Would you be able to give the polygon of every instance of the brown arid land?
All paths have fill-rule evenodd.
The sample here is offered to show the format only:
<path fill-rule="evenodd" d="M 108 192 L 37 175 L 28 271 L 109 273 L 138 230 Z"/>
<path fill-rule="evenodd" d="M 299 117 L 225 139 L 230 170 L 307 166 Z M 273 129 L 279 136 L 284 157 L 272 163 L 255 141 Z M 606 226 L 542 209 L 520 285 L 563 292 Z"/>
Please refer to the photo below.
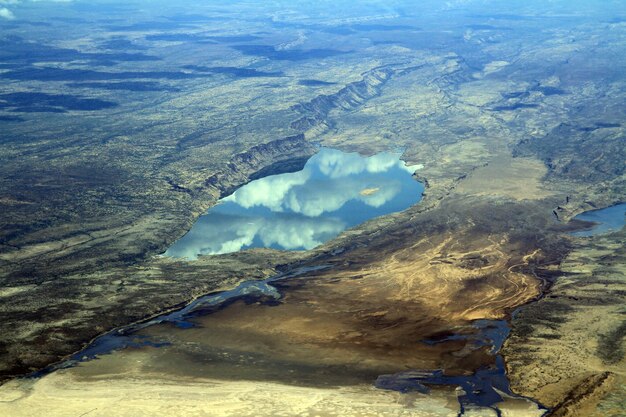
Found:
<path fill-rule="evenodd" d="M 296 14 L 282 16 L 273 5 L 238 5 L 234 10 L 204 8 L 198 13 L 259 13 L 268 19 L 201 21 L 172 34 L 137 26 L 116 28 L 107 22 L 93 32 L 90 21 L 68 26 L 65 40 L 55 38 L 44 25 L 32 34 L 36 41 L 84 54 L 93 54 L 85 45 L 125 40 L 160 60 L 115 63 L 116 88 L 136 71 L 153 74 L 166 90 L 129 94 L 97 89 L 94 98 L 116 100 L 118 106 L 92 112 L 20 113 L 24 121 L 4 121 L 0 159 L 0 382 L 0 416 L 101 416 L 184 415 L 457 416 L 459 406 L 454 386 L 435 387 L 429 395 L 374 389 L 376 376 L 414 369 L 443 369 L 455 375 L 468 375 L 495 361 L 488 349 L 458 339 L 431 345 L 420 342 L 457 333 L 477 319 L 510 319 L 512 331 L 502 351 L 512 391 L 522 397 L 508 398 L 498 408 L 504 416 L 541 416 L 530 398 L 549 408 L 551 416 L 623 416 L 626 381 L 624 304 L 626 300 L 625 231 L 580 239 L 568 233 L 589 225 L 571 219 L 581 212 L 626 201 L 626 137 L 623 23 L 582 11 L 564 20 L 532 17 L 527 10 L 505 10 L 487 21 L 473 13 L 462 22 L 435 20 L 449 11 L 436 9 L 431 17 L 390 17 L 372 12 L 361 19 L 332 23 L 350 8 L 316 22 Z M 161 256 L 207 209 L 249 181 L 272 174 L 299 170 L 320 145 L 367 155 L 400 148 L 405 163 L 420 167 L 413 176 L 427 186 L 422 201 L 405 211 L 370 220 L 309 251 L 252 250 L 189 261 Z M 169 341 L 170 346 L 127 349 L 34 379 L 19 378 L 69 357 L 99 335 L 179 308 L 203 295 L 299 268 L 323 265 L 327 268 L 278 282 L 281 303 L 239 301 L 195 319 L 201 327 L 176 332 L 167 324 L 146 327 L 139 334 Z M 1 68 L 0 81 L 12 92 L 36 91 L 65 92 L 70 81 L 86 96 L 100 76 L 85 59 L 104 59 L 83 54 L 75 63 L 85 74 L 42 55 L 36 67 L 29 61 Z M 327 34 L 348 22 L 351 29 L 330 42 Z M 5 103 L 21 95 L 2 98 L 2 117 L 13 117 Z M 553 16 L 548 4 L 532 2 L 544 16 Z M 495 410 L 467 411 L 464 415 L 495 415 Z M 155 27 L 169 27 L 159 17 L 150 16 Z M 395 30 L 367 25 L 380 19 Z M 222 33 L 199 41 L 208 29 Z M 25 36 L 17 22 L 13 35 Z M 41 79 L 42 70 L 55 76 Z"/>

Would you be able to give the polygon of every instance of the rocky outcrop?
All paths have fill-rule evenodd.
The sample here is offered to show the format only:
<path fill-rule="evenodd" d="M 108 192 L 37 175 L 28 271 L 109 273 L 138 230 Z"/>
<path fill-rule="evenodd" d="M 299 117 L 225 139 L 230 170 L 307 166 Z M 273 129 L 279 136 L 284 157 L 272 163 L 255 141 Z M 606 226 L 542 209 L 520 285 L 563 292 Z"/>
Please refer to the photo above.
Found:
<path fill-rule="evenodd" d="M 550 417 L 580 417 L 588 415 L 590 410 L 594 409 L 594 406 L 606 392 L 608 388 L 615 380 L 615 375 L 610 372 L 604 372 L 592 375 L 585 379 L 573 388 L 566 397 L 553 408 L 548 415 Z"/>
<path fill-rule="evenodd" d="M 221 197 L 231 194 L 237 188 L 256 178 L 261 178 L 260 172 L 267 175 L 300 170 L 304 165 L 307 159 L 316 152 L 316 148 L 306 141 L 303 134 L 299 134 L 252 147 L 248 151 L 235 155 L 224 169 L 208 178 L 205 182 L 205 186 L 217 189 Z"/>
<path fill-rule="evenodd" d="M 348 84 L 335 93 L 327 95 L 320 95 L 307 102 L 294 105 L 291 109 L 302 116 L 290 124 L 291 128 L 301 133 L 252 147 L 248 151 L 238 154 L 227 164 L 226 168 L 208 178 L 203 185 L 218 189 L 221 198 L 231 193 L 238 187 L 254 179 L 273 174 L 296 171 L 302 168 L 308 158 L 316 152 L 316 148 L 306 140 L 306 133 L 312 129 L 330 126 L 329 115 L 332 110 L 339 109 L 348 111 L 357 108 L 370 99 L 379 95 L 382 87 L 398 70 L 388 66 L 373 69 L 363 74 L 363 78 L 359 81 Z M 403 74 L 408 70 L 402 69 Z"/>
<path fill-rule="evenodd" d="M 291 128 L 301 131 L 305 131 L 322 124 L 328 124 L 328 116 L 331 111 L 335 109 L 351 110 L 358 107 L 368 100 L 379 95 L 381 88 L 394 74 L 395 70 L 390 67 L 379 67 L 366 72 L 363 76 L 362 80 L 348 84 L 334 94 L 318 96 L 308 102 L 295 105 L 291 109 L 303 116 L 291 123 Z"/>

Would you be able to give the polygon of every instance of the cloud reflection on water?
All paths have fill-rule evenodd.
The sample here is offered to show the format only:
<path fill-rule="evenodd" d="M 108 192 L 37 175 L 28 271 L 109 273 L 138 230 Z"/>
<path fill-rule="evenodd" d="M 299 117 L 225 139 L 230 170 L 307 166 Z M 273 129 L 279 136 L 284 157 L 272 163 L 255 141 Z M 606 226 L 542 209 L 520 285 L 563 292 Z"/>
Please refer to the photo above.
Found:
<path fill-rule="evenodd" d="M 416 167 L 406 167 L 397 153 L 383 153 L 369 157 L 324 148 L 309 160 L 302 171 L 266 177 L 247 184 L 222 201 L 198 220 L 189 233 L 178 241 L 167 251 L 165 255 L 193 259 L 199 254 L 216 254 L 233 252 L 252 247 L 267 247 L 290 250 L 311 249 L 332 238 L 345 229 L 377 216 L 405 209 L 419 200 L 424 187 L 410 177 Z"/>

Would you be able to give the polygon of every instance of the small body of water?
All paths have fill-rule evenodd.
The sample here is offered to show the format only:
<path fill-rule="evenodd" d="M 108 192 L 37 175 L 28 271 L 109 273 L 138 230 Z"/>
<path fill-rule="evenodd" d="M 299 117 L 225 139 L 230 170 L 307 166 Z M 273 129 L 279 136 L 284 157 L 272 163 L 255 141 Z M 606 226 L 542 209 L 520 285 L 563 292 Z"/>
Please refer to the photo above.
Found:
<path fill-rule="evenodd" d="M 270 176 L 253 181 L 237 190 L 234 194 L 222 199 L 195 223 L 191 230 L 166 251 L 166 256 L 194 259 L 199 255 L 208 255 L 235 252 L 246 248 L 263 247 L 287 250 L 306 250 L 311 249 L 333 238 L 345 229 L 362 223 L 372 218 L 403 210 L 420 201 L 424 187 L 412 177 L 416 167 L 405 166 L 398 153 L 382 153 L 369 157 L 364 157 L 356 153 L 345 153 L 337 150 L 322 148 L 319 153 L 310 158 L 301 171 Z"/>
<path fill-rule="evenodd" d="M 626 202 L 602 209 L 588 211 L 580 214 L 574 217 L 574 220 L 577 220 L 596 223 L 592 228 L 572 233 L 572 235 L 579 237 L 586 237 L 613 232 L 620 230 L 626 225 Z"/>
<path fill-rule="evenodd" d="M 493 410 L 499 416 L 503 415 L 498 406 L 508 399 L 516 398 L 525 400 L 530 404 L 534 402 L 542 414 L 548 410 L 539 404 L 528 398 L 519 396 L 513 393 L 510 388 L 504 360 L 499 352 L 510 333 L 510 324 L 505 320 L 493 320 L 481 319 L 473 322 L 472 327 L 479 332 L 467 333 L 458 333 L 439 340 L 423 340 L 428 344 L 444 343 L 451 340 L 465 340 L 476 346 L 489 346 L 491 354 L 495 356 L 495 362 L 490 366 L 479 368 L 471 375 L 464 376 L 454 375 L 446 375 L 443 370 L 426 371 L 422 370 L 411 370 L 388 375 L 380 375 L 374 384 L 379 388 L 403 392 L 413 392 L 428 393 L 431 386 L 458 386 L 461 390 L 458 395 L 460 410 L 458 416 L 463 416 L 469 411 L 484 408 Z"/>

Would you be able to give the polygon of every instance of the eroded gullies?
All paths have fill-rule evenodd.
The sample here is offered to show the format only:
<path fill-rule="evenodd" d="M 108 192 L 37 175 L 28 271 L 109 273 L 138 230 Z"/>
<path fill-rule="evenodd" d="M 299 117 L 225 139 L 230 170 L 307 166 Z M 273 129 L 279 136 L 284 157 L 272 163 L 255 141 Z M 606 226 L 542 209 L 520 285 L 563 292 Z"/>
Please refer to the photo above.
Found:
<path fill-rule="evenodd" d="M 165 255 L 193 259 L 199 255 L 235 252 L 246 248 L 261 247 L 290 250 L 311 249 L 338 235 L 341 231 L 375 217 L 406 209 L 420 200 L 424 186 L 411 177 L 416 168 L 407 166 L 399 159 L 400 153 L 382 153 L 370 157 L 324 148 L 309 160 L 301 171 L 271 176 L 252 181 L 221 201 L 198 220 L 187 234 L 168 249 Z"/>
<path fill-rule="evenodd" d="M 574 219 L 594 223 L 596 225 L 589 229 L 572 233 L 572 235 L 580 237 L 587 237 L 617 231 L 622 229 L 626 223 L 626 202 L 602 209 L 589 211 L 577 215 Z"/>

